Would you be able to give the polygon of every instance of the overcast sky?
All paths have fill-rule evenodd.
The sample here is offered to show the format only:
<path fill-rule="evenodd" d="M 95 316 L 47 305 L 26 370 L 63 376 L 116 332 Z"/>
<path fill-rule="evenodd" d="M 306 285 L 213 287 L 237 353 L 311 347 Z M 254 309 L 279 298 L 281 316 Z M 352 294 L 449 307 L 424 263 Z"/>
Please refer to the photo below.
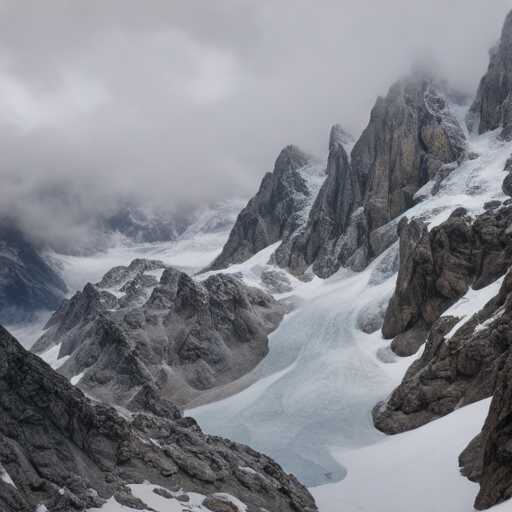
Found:
<path fill-rule="evenodd" d="M 506 0 L 105 0 L 0 0 L 0 203 L 5 210 L 22 215 L 31 229 L 65 232 L 94 212 L 107 211 L 113 195 L 125 194 L 169 204 L 220 197 L 235 190 L 252 196 L 265 172 L 270 171 L 281 148 L 291 143 L 319 156 L 326 155 L 330 126 L 339 122 L 357 137 L 368 122 L 370 111 L 378 95 L 384 95 L 391 84 L 406 73 L 419 55 L 437 62 L 441 74 L 465 92 L 474 93 L 488 63 L 488 50 L 497 40 L 511 2 Z"/>

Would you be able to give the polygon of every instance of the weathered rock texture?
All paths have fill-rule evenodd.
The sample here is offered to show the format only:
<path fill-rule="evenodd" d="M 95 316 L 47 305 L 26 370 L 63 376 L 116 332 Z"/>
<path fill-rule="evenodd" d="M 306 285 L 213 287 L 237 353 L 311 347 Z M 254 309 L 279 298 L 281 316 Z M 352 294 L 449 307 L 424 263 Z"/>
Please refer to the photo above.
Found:
<path fill-rule="evenodd" d="M 487 72 L 480 82 L 477 94 L 468 114 L 467 123 L 470 130 L 477 130 L 480 134 L 503 127 L 502 137 L 506 140 L 512 140 L 512 10 L 506 18 L 500 40 L 496 46 L 490 50 L 490 62 Z"/>
<path fill-rule="evenodd" d="M 37 312 L 43 310 L 52 311 L 57 307 L 67 291 L 67 287 L 60 277 L 40 256 L 34 247 L 10 221 L 0 222 L 0 322 L 7 323 L 25 322 L 33 319 Z"/>
<path fill-rule="evenodd" d="M 309 158 L 295 146 L 287 146 L 280 154 L 276 161 L 273 173 L 267 173 L 263 179 L 259 190 L 240 214 L 221 253 L 206 270 L 217 270 L 225 268 L 234 263 L 240 263 L 248 259 L 261 250 L 284 238 L 296 230 L 301 224 L 301 218 L 299 214 L 303 207 L 303 203 L 310 194 L 304 178 L 296 171 L 310 163 Z"/>
<path fill-rule="evenodd" d="M 47 323 L 47 331 L 31 350 L 36 353 L 42 353 L 54 345 L 60 345 L 59 358 L 70 356 L 58 370 L 69 378 L 82 374 L 78 386 L 89 394 L 107 402 L 135 411 L 141 410 L 159 414 L 164 410 L 171 414 L 170 400 L 181 407 L 204 391 L 231 382 L 253 369 L 268 352 L 268 334 L 278 326 L 284 314 L 283 307 L 264 291 L 246 286 L 241 280 L 229 275 L 217 274 L 200 283 L 183 273 L 154 261 L 136 260 L 128 267 L 117 267 L 108 272 L 98 285 L 88 284 L 70 300 L 64 301 Z M 158 267 L 162 273 L 159 283 L 153 274 Z"/>
<path fill-rule="evenodd" d="M 365 224 L 363 219 L 363 229 L 357 229 L 358 223 L 357 219 L 352 222 L 356 227 L 351 243 L 339 243 L 340 239 L 346 232 L 351 222 L 354 211 L 362 205 L 362 194 L 358 177 L 350 164 L 344 145 L 348 134 L 336 124 L 331 131 L 329 147 L 329 154 L 326 172 L 327 176 L 317 196 L 306 224 L 299 234 L 280 246 L 275 255 L 277 263 L 281 266 L 289 269 L 296 274 L 303 274 L 309 266 L 313 264 L 313 271 L 321 277 L 328 277 L 338 270 L 352 255 L 362 242 L 362 236 L 365 232 Z"/>
<path fill-rule="evenodd" d="M 406 218 L 401 221 L 399 228 L 400 236 L 400 264 L 396 288 L 387 310 L 382 330 L 385 338 L 393 338 L 411 329 L 428 330 L 441 314 L 465 294 L 471 284 L 475 290 L 486 286 L 505 273 L 511 262 L 512 252 L 512 232 L 508 229 L 512 221 L 512 208 L 510 206 L 497 209 L 492 209 L 477 217 L 473 223 L 464 208 L 457 208 L 446 222 L 436 227 L 429 233 L 424 222 L 414 219 L 408 223 Z"/>
<path fill-rule="evenodd" d="M 127 484 L 148 481 L 168 489 L 171 496 L 180 489 L 207 495 L 219 492 L 229 493 L 247 504 L 249 511 L 315 511 L 316 507 L 310 493 L 292 476 L 287 476 L 273 460 L 243 445 L 203 434 L 193 419 L 179 417 L 161 417 L 138 414 L 129 422 L 114 409 L 104 404 L 92 402 L 80 391 L 36 356 L 28 352 L 0 325 L 0 471 L 7 471 L 15 486 L 0 479 L 0 509 L 4 512 L 33 512 L 38 504 L 43 504 L 53 512 L 83 511 L 92 507 L 98 507 L 113 495 L 120 504 L 139 509 L 146 508 L 142 502 L 132 496 Z"/>
<path fill-rule="evenodd" d="M 440 88 L 435 83 L 419 74 L 413 75 L 394 84 L 390 89 L 386 98 L 379 98 L 372 111 L 369 124 L 356 144 L 352 153 L 352 165 L 362 184 L 362 188 L 365 192 L 364 207 L 370 232 L 383 226 L 414 205 L 413 195 L 425 184 L 434 177 L 442 165 L 460 159 L 465 151 L 465 137 L 462 129 L 451 109 L 450 103 Z"/>
<path fill-rule="evenodd" d="M 391 86 L 387 98 L 379 98 L 372 112 L 369 124 L 351 151 L 351 159 L 346 153 L 351 138 L 338 124 L 331 129 L 326 177 L 306 220 L 297 214 L 300 194 L 307 195 L 307 188 L 297 172 L 284 172 L 283 169 L 295 169 L 307 163 L 303 156 L 296 162 L 297 148 L 287 147 L 277 160 L 275 172 L 264 177 L 260 190 L 241 214 L 222 253 L 208 269 L 219 269 L 247 259 L 263 248 L 279 240 L 284 240 L 275 253 L 273 262 L 301 277 L 310 267 L 316 275 L 325 278 L 333 274 L 342 266 L 360 270 L 397 240 L 396 225 L 390 222 L 415 204 L 414 194 L 430 180 L 437 179 L 439 183 L 466 157 L 466 142 L 464 133 L 442 88 L 424 74 L 417 72 Z M 294 157 L 290 164 L 290 152 Z"/>

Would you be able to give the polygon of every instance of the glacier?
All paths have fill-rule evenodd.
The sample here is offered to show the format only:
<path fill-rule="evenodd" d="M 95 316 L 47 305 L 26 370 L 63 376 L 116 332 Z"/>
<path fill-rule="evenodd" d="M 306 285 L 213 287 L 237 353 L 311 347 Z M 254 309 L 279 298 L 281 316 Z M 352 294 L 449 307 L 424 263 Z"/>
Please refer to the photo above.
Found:
<path fill-rule="evenodd" d="M 343 269 L 325 281 L 315 278 L 309 283 L 298 282 L 289 276 L 295 291 L 275 297 L 299 296 L 304 302 L 300 307 L 285 317 L 281 325 L 270 337 L 269 354 L 255 370 L 224 391 L 236 395 L 186 411 L 187 415 L 194 417 L 206 433 L 225 436 L 268 454 L 309 487 L 342 480 L 351 469 L 332 457 L 331 448 L 353 449 L 381 442 L 385 436 L 373 427 L 370 412 L 374 405 L 385 398 L 400 382 L 407 368 L 421 352 L 410 358 L 394 358 L 379 330 L 369 336 L 357 329 L 357 316 L 366 313 L 380 301 L 390 299 L 397 275 L 388 275 L 388 266 L 384 264 L 397 249 L 395 244 L 359 274 Z M 432 228 L 445 221 L 456 208 L 463 206 L 473 215 L 482 213 L 487 202 L 494 200 L 506 201 L 501 185 L 506 174 L 503 170 L 505 162 L 510 155 L 510 144 L 499 139 L 500 129 L 470 138 L 470 150 L 479 156 L 465 161 L 446 178 L 435 196 L 425 192 L 425 199 L 393 222 L 398 222 L 402 216 L 420 218 Z M 258 285 L 258 276 L 276 246 L 271 246 L 241 265 L 235 265 L 222 272 L 238 272 L 253 285 Z"/>

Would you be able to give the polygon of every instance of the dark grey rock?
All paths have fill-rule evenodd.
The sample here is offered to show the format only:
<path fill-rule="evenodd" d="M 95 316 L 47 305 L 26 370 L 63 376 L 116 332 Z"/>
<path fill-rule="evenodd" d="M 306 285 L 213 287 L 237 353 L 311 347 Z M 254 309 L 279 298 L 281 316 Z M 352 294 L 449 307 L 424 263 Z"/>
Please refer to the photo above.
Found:
<path fill-rule="evenodd" d="M 415 328 L 414 328 L 400 334 L 394 338 L 390 346 L 393 351 L 394 352 L 401 357 L 408 357 L 414 355 L 427 340 L 428 331 Z"/>
<path fill-rule="evenodd" d="M 238 507 L 232 503 L 213 496 L 208 496 L 204 501 L 203 499 L 202 505 L 207 508 L 213 512 L 238 512 Z"/>
<path fill-rule="evenodd" d="M 289 292 L 293 290 L 289 279 L 284 271 L 280 270 L 275 270 L 267 269 L 262 272 L 260 277 L 264 285 L 269 292 L 277 294 Z"/>
<path fill-rule="evenodd" d="M 154 493 L 167 499 L 173 499 L 174 497 L 174 495 L 170 492 L 164 489 L 160 488 L 156 488 L 152 490 Z"/>
<path fill-rule="evenodd" d="M 280 154 L 276 161 L 273 173 L 267 173 L 263 179 L 259 190 L 240 213 L 221 254 L 203 271 L 224 269 L 234 263 L 242 263 L 264 248 L 288 236 L 301 226 L 301 219 L 299 215 L 310 192 L 304 179 L 297 170 L 310 163 L 310 159 L 295 146 L 287 146 Z"/>
<path fill-rule="evenodd" d="M 36 356 L 24 350 L 6 330 L 0 327 L 0 466 L 7 471 L 15 483 L 14 487 L 0 480 L 0 509 L 4 512 L 34 511 L 38 504 L 43 504 L 53 512 L 82 511 L 100 506 L 113 495 L 118 503 L 138 509 L 146 508 L 143 502 L 133 497 L 127 484 L 142 483 L 147 480 L 168 490 L 182 489 L 207 495 L 220 492 L 233 495 L 254 510 L 317 511 L 312 495 L 291 476 L 286 475 L 273 460 L 245 446 L 216 437 L 204 435 L 193 419 L 178 417 L 174 419 L 138 414 L 129 422 L 110 406 L 87 399 L 83 393 Z M 248 467 L 262 476 L 256 484 L 240 476 L 240 467 Z"/>
<path fill-rule="evenodd" d="M 356 327 L 363 332 L 370 334 L 377 331 L 382 327 L 386 310 L 387 308 L 390 297 L 383 297 L 375 300 L 366 305 L 366 307 L 359 312 L 356 321 Z"/>
<path fill-rule="evenodd" d="M 481 81 L 474 101 L 469 111 L 466 121 L 470 130 L 476 131 L 480 134 L 503 127 L 502 137 L 506 140 L 511 140 L 512 136 L 512 10 L 506 18 L 499 43 L 490 51 L 490 61 L 488 69 Z"/>
<path fill-rule="evenodd" d="M 461 474 L 473 482 L 479 482 L 481 479 L 483 471 L 483 455 L 485 444 L 485 436 L 480 432 L 461 453 L 459 457 L 459 465 L 461 469 Z"/>
<path fill-rule="evenodd" d="M 470 283 L 474 289 L 483 288 L 505 273 L 512 262 L 511 233 L 508 228 L 512 223 L 512 211 L 510 206 L 503 206 L 496 210 L 490 210 L 478 216 L 471 223 L 464 208 L 455 210 L 448 220 L 428 233 L 418 220 L 401 224 L 401 263 L 396 290 L 387 311 L 383 328 L 384 335 L 395 338 L 391 347 L 402 355 L 410 355 L 420 344 L 426 330 L 430 329 L 423 354 L 408 370 L 401 384 L 386 401 L 375 407 L 373 414 L 375 426 L 386 433 L 396 433 L 415 428 L 451 412 L 456 408 L 493 395 L 500 371 L 499 362 L 509 343 L 501 338 L 509 320 L 507 315 L 512 287 L 512 279 L 508 273 L 499 294 L 486 305 L 484 309 L 465 324 L 447 341 L 445 336 L 457 322 L 456 318 L 439 316 L 443 311 L 466 293 Z"/>
<path fill-rule="evenodd" d="M 391 339 L 415 326 L 423 330 L 430 328 L 440 315 L 467 292 L 470 285 L 479 290 L 506 272 L 512 252 L 511 239 L 512 233 L 508 229 L 512 222 L 512 211 L 509 206 L 486 211 L 472 222 L 464 208 L 459 208 L 454 211 L 446 222 L 436 227 L 429 233 L 425 225 L 420 220 L 402 220 L 399 226 L 400 242 L 400 266 L 395 292 L 390 302 L 382 329 L 384 337 Z"/>
<path fill-rule="evenodd" d="M 361 244 L 363 234 L 358 235 L 357 227 L 353 228 L 350 239 L 354 239 L 351 244 L 348 239 L 343 243 L 338 242 L 347 231 L 351 222 L 355 226 L 360 224 L 359 218 L 352 218 L 353 213 L 362 205 L 362 195 L 358 177 L 352 168 L 344 146 L 344 133 L 337 124 L 331 131 L 327 169 L 327 177 L 315 200 L 306 225 L 299 234 L 280 246 L 275 253 L 276 262 L 284 268 L 288 268 L 294 274 L 302 275 L 312 264 L 315 275 L 325 278 L 333 274 L 350 258 Z"/>
<path fill-rule="evenodd" d="M 508 173 L 504 180 L 502 185 L 502 189 L 505 194 L 509 196 L 512 196 L 512 155 L 510 156 L 506 162 L 504 169 L 504 170 L 508 172 Z"/>
<path fill-rule="evenodd" d="M 367 218 L 370 232 L 386 224 L 414 205 L 414 194 L 435 175 L 442 165 L 458 160 L 467 151 L 464 133 L 450 107 L 450 102 L 440 87 L 422 75 L 413 75 L 394 84 L 390 89 L 386 98 L 379 98 L 372 111 L 369 124 L 354 147 L 351 157 L 352 165 L 357 176 L 361 177 L 361 189 L 365 192 L 364 207 Z"/>
<path fill-rule="evenodd" d="M 262 290 L 248 287 L 240 280 L 229 275 L 216 274 L 199 284 L 186 274 L 171 268 L 165 268 L 158 286 L 139 291 L 128 286 L 125 294 L 150 297 L 141 305 L 124 297 L 118 298 L 90 283 L 68 301 L 64 301 L 48 322 L 46 332 L 31 349 L 39 355 L 53 345 L 60 345 L 59 357 L 70 356 L 58 370 L 69 378 L 83 373 L 78 385 L 81 389 L 100 400 L 136 411 L 143 411 L 175 418 L 177 412 L 174 403 L 181 407 L 207 390 L 236 380 L 254 368 L 268 353 L 268 334 L 278 326 L 286 309 Z M 118 267 L 109 272 L 99 284 L 103 286 L 118 286 L 126 281 L 132 283 L 131 276 L 136 274 L 139 284 L 144 281 L 142 272 L 160 267 L 159 262 L 136 260 L 128 267 Z"/>

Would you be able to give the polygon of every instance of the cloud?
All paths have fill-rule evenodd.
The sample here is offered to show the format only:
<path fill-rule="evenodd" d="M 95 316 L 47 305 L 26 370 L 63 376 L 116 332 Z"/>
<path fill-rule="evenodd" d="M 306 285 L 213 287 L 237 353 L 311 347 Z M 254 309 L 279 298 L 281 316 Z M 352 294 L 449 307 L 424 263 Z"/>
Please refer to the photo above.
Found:
<path fill-rule="evenodd" d="M 0 211 L 18 215 L 27 227 L 45 236 L 67 236 L 95 215 L 113 210 L 116 196 L 133 196 L 165 206 L 216 199 L 236 192 L 248 196 L 255 192 L 264 173 L 270 171 L 280 150 L 290 142 L 318 155 L 326 154 L 330 127 L 339 122 L 358 136 L 367 123 L 372 105 L 396 79 L 405 74 L 419 54 L 437 62 L 439 72 L 464 92 L 473 93 L 488 64 L 488 50 L 497 40 L 509 6 L 507 0 L 400 0 L 355 2 L 351 0 L 196 0 L 187 3 L 180 0 L 0 0 Z"/>

